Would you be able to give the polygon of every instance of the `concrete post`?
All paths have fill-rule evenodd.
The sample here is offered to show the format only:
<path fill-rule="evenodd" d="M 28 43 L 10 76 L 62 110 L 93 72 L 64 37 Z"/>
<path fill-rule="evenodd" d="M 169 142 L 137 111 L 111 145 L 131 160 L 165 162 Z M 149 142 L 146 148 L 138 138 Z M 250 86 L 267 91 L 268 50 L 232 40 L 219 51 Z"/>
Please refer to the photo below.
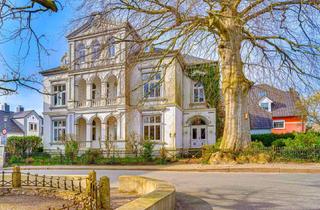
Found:
<path fill-rule="evenodd" d="M 0 169 L 2 169 L 4 165 L 5 161 L 5 147 L 3 144 L 2 146 L 0 141 Z"/>
<path fill-rule="evenodd" d="M 21 186 L 21 176 L 20 167 L 16 166 L 13 168 L 12 177 L 12 188 L 20 188 Z"/>
<path fill-rule="evenodd" d="M 86 181 L 86 194 L 91 197 L 94 198 L 96 198 L 95 194 L 96 190 L 96 172 L 94 171 L 90 171 L 88 175 L 88 177 Z"/>
<path fill-rule="evenodd" d="M 106 176 L 104 176 L 100 178 L 99 198 L 100 202 L 100 208 L 106 210 L 111 210 L 110 199 L 110 181 L 108 177 Z"/>

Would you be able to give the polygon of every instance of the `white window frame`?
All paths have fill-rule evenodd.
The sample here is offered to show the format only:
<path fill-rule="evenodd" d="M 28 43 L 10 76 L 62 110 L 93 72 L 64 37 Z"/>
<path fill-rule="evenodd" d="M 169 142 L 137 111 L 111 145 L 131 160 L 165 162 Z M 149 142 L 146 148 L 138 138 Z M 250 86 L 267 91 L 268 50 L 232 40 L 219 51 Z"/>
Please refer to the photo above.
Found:
<path fill-rule="evenodd" d="M 60 134 L 58 133 L 64 133 L 62 134 L 66 135 L 66 131 L 67 125 L 66 119 L 53 119 L 52 122 L 52 142 L 61 142 L 61 139 L 59 139 L 59 136 L 56 137 L 55 135 L 56 133 L 56 130 L 58 135 Z M 55 126 L 55 122 L 58 122 L 56 128 Z M 62 124 L 62 125 L 60 124 L 61 122 Z M 64 126 L 63 124 L 64 121 Z"/>
<path fill-rule="evenodd" d="M 274 120 L 272 125 L 273 127 L 273 129 L 282 130 L 280 129 L 285 129 L 286 125 L 285 124 L 285 120 Z M 281 127 L 277 127 L 277 129 L 274 125 L 275 123 L 279 123 L 279 122 L 283 123 L 283 127 L 279 128 Z"/>
<path fill-rule="evenodd" d="M 52 104 L 55 108 L 56 107 L 66 106 L 66 102 L 67 98 L 66 93 L 66 87 L 67 87 L 65 83 L 61 84 L 52 84 L 52 95 L 53 93 L 52 100 Z M 55 87 L 57 87 L 57 90 L 55 90 Z M 64 89 L 62 88 L 60 87 L 64 87 Z M 64 97 L 64 101 L 63 99 Z M 57 104 L 56 102 L 57 100 Z"/>
<path fill-rule="evenodd" d="M 272 112 L 272 102 L 273 104 L 272 100 L 271 100 L 267 97 L 262 98 L 259 102 L 259 105 L 261 109 L 266 110 L 264 111 Z M 266 103 L 268 104 L 268 110 L 267 110 L 263 108 L 262 109 L 262 104 L 263 104 Z"/>
<path fill-rule="evenodd" d="M 161 72 L 142 72 L 142 80 L 143 84 L 142 89 L 143 93 L 143 97 L 148 99 L 152 99 L 161 98 L 162 96 L 162 86 L 161 81 L 160 81 L 162 76 Z M 150 90 L 152 85 L 154 85 L 155 88 L 152 89 L 154 94 L 153 97 Z M 155 90 L 157 89 L 159 90 L 159 95 L 156 95 L 157 91 Z M 148 92 L 145 91 L 145 87 L 147 86 L 148 88 Z M 145 77 L 147 78 L 144 78 L 145 75 L 150 75 Z"/>
<path fill-rule="evenodd" d="M 266 102 L 261 102 L 260 105 L 261 108 L 267 111 L 271 110 L 270 109 L 270 103 Z M 267 106 L 268 107 L 263 107 L 263 104 L 266 104 Z M 266 108 L 268 109 L 265 109 Z"/>
<path fill-rule="evenodd" d="M 146 139 L 145 132 L 145 127 L 148 127 L 148 134 L 147 138 L 148 140 L 157 141 L 161 141 L 162 139 L 162 120 L 162 115 L 160 114 L 150 114 L 146 115 L 143 115 L 142 117 L 143 135 L 143 139 Z M 155 139 L 156 135 L 157 137 L 156 127 L 159 126 L 159 139 Z M 151 127 L 154 131 L 153 136 L 154 138 L 152 139 L 150 135 Z M 156 118 L 159 117 L 160 121 L 161 122 L 156 122 Z M 154 119 L 152 123 L 151 121 L 152 117 Z M 147 119 L 149 120 L 146 120 Z"/>
<path fill-rule="evenodd" d="M 38 123 L 29 122 L 29 131 L 36 132 L 37 132 L 38 127 L 37 124 Z M 32 130 L 31 128 L 32 126 Z"/>
<path fill-rule="evenodd" d="M 203 84 L 199 82 L 197 82 L 193 84 L 193 89 L 192 93 L 193 103 L 205 103 L 205 93 Z M 200 93 L 202 90 L 203 97 L 203 101 L 200 101 Z M 198 100 L 196 100 L 195 93 L 196 90 L 198 94 Z M 197 86 L 199 84 L 202 86 Z"/>

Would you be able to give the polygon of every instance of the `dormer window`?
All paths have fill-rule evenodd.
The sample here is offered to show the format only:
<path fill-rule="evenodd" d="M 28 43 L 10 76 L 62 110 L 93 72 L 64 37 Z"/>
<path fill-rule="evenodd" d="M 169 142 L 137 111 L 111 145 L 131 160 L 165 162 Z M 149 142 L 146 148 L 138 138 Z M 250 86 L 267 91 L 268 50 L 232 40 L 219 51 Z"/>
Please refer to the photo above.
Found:
<path fill-rule="evenodd" d="M 92 44 L 92 60 L 94 61 L 99 59 L 100 57 L 101 51 L 101 47 L 99 41 L 95 40 Z"/>
<path fill-rule="evenodd" d="M 86 52 L 85 45 L 81 43 L 81 45 L 80 43 L 77 47 L 76 54 L 77 63 L 84 63 L 85 61 Z"/>
<path fill-rule="evenodd" d="M 273 111 L 272 110 L 272 102 L 269 98 L 265 97 L 264 98 L 260 100 L 259 105 L 261 108 L 269 112 Z"/>
<path fill-rule="evenodd" d="M 267 95 L 266 91 L 263 90 L 258 93 L 259 98 L 266 97 Z"/>
<path fill-rule="evenodd" d="M 261 108 L 267 111 L 269 111 L 269 103 L 261 103 L 260 106 Z"/>

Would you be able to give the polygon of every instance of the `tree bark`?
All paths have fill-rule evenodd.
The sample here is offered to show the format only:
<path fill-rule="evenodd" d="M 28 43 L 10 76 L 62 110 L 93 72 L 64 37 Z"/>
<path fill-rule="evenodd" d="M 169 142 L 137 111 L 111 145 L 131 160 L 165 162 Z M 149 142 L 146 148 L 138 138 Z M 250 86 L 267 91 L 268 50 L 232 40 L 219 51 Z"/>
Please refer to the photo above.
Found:
<path fill-rule="evenodd" d="M 223 136 L 220 148 L 222 150 L 227 150 L 236 151 L 244 149 L 251 142 L 248 108 L 248 92 L 252 84 L 245 76 L 243 72 L 243 63 L 241 59 L 241 44 L 242 40 L 240 28 L 236 26 L 230 26 L 226 32 L 221 38 L 219 46 L 219 53 L 221 65 L 222 81 L 222 89 L 223 99 L 225 106 L 225 120 Z"/>

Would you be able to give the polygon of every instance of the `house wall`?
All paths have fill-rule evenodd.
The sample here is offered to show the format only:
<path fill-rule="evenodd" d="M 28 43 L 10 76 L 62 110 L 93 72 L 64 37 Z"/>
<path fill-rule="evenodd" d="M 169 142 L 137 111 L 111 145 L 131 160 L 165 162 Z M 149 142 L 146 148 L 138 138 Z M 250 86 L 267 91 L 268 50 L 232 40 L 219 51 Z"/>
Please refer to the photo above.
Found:
<path fill-rule="evenodd" d="M 28 115 L 26 119 L 25 120 L 25 131 L 27 132 L 25 132 L 27 136 L 37 136 L 41 137 L 42 120 L 40 117 L 33 113 L 29 115 Z M 32 131 L 30 129 L 30 123 L 36 124 L 37 125 L 37 129 Z"/>
<path fill-rule="evenodd" d="M 251 129 L 250 132 L 252 135 L 261 134 L 267 134 L 272 132 L 271 129 Z"/>
<path fill-rule="evenodd" d="M 277 129 L 273 128 L 272 131 L 272 133 L 279 134 L 295 132 L 305 132 L 305 121 L 300 118 L 300 117 L 293 116 L 291 117 L 273 117 L 272 119 L 273 121 L 278 120 L 284 120 L 285 122 L 285 128 L 283 129 Z"/>
<path fill-rule="evenodd" d="M 124 65 L 128 54 L 124 53 L 128 50 L 129 54 L 134 52 L 139 47 L 119 42 L 116 46 L 116 57 L 106 65 L 94 66 L 88 57 L 84 65 L 76 68 L 74 64 L 75 54 L 75 48 L 79 43 L 83 43 L 88 47 L 96 38 L 101 43 L 105 42 L 111 35 L 120 38 L 125 36 L 126 32 L 123 27 L 120 31 L 105 32 L 94 35 L 87 36 L 83 34 L 69 39 L 69 51 L 67 57 L 69 61 L 66 64 L 68 68 L 67 73 L 61 73 L 54 75 L 45 76 L 44 83 L 46 88 L 50 93 L 53 85 L 58 84 L 66 84 L 66 96 L 67 102 L 66 106 L 60 107 L 52 107 L 52 96 L 44 95 L 44 145 L 46 149 L 51 149 L 64 148 L 61 144 L 52 142 L 53 137 L 52 124 L 52 120 L 59 119 L 66 119 L 66 134 L 77 136 L 77 125 L 78 119 L 84 119 L 86 122 L 85 128 L 81 131 L 82 136 L 87 136 L 83 140 L 86 147 L 99 147 L 95 142 L 90 142 L 92 123 L 93 118 L 98 117 L 102 123 L 101 132 L 101 137 L 103 141 L 106 131 L 104 127 L 108 118 L 112 116 L 117 119 L 117 148 L 125 149 L 125 141 L 133 134 L 143 137 L 143 126 L 142 117 L 145 115 L 161 114 L 161 140 L 157 144 L 155 149 L 159 149 L 162 145 L 170 149 L 179 148 L 187 148 L 191 145 L 183 142 L 191 136 L 186 137 L 184 133 L 184 121 L 189 120 L 185 116 L 192 117 L 201 115 L 207 122 L 208 143 L 213 144 L 215 141 L 215 109 L 208 109 L 205 103 L 193 104 L 191 100 L 193 96 L 193 87 L 194 81 L 190 80 L 183 72 L 183 65 L 179 59 L 169 56 L 162 60 L 162 65 L 160 68 L 163 82 L 161 84 L 161 97 L 150 99 L 143 98 L 143 87 L 142 74 L 147 73 L 154 72 L 163 56 L 150 55 L 136 63 Z M 121 99 L 121 102 L 116 104 L 100 104 L 93 106 L 92 90 L 89 85 L 99 77 L 101 85 L 98 90 L 104 97 L 102 83 L 106 84 L 110 76 L 115 76 L 117 81 L 117 99 Z M 83 107 L 80 98 L 81 94 L 86 95 L 82 99 L 86 99 Z M 85 81 L 86 87 L 79 85 L 79 81 Z M 101 58 L 104 58 L 105 53 L 102 53 Z"/>

